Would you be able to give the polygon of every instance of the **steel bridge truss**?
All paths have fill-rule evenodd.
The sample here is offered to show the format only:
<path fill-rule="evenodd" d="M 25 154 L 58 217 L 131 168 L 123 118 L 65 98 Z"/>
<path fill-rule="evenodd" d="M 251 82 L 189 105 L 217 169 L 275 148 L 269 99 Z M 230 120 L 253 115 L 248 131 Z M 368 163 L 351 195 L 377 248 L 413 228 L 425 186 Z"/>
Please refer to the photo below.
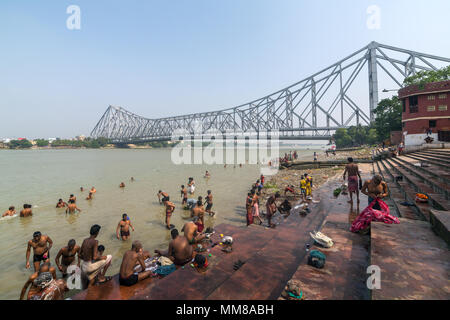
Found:
<path fill-rule="evenodd" d="M 373 42 L 345 58 L 301 81 L 267 96 L 239 106 L 218 111 L 197 113 L 193 114 L 155 119 L 148 119 L 132 113 L 120 107 L 109 106 L 91 133 L 91 137 L 104 137 L 116 142 L 127 142 L 171 140 L 173 133 L 181 130 L 193 136 L 197 127 L 200 122 L 202 133 L 212 132 L 240 134 L 269 132 L 278 131 L 280 139 L 328 139 L 334 130 L 360 124 L 368 124 L 374 120 L 374 112 L 379 100 L 379 81 L 401 87 L 405 78 L 423 70 L 435 70 L 450 63 L 450 59 L 407 50 Z M 355 81 L 364 69 L 368 71 L 368 87 L 363 99 L 352 92 L 352 87 L 356 87 L 366 81 Z"/>

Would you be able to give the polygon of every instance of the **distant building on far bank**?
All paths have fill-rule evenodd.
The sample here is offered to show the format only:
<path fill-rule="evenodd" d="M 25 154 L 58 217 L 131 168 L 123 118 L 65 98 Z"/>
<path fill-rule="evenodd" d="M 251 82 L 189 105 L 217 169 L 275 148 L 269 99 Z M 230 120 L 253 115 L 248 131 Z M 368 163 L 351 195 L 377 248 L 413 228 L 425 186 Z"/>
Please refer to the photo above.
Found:
<path fill-rule="evenodd" d="M 75 139 L 79 141 L 83 141 L 87 138 L 83 135 L 78 135 L 80 136 L 76 136 Z"/>
<path fill-rule="evenodd" d="M 421 86 L 417 85 L 413 85 L 400 89 L 398 93 L 403 105 L 402 120 L 402 129 L 405 146 L 419 145 L 424 144 L 427 136 L 433 138 L 433 143 L 442 142 L 450 142 L 450 80 L 430 83 Z"/>

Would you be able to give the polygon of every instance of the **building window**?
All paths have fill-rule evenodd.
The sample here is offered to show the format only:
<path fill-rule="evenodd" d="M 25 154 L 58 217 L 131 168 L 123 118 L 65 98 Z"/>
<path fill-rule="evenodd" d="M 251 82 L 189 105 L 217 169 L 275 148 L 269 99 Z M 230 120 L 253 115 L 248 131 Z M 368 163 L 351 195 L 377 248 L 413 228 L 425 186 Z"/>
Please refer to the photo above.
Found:
<path fill-rule="evenodd" d="M 418 111 L 418 96 L 410 96 L 409 99 L 409 112 L 412 113 L 417 113 Z"/>
<path fill-rule="evenodd" d="M 446 99 L 447 98 L 447 94 L 439 94 L 439 99 Z"/>
<path fill-rule="evenodd" d="M 433 95 L 428 95 L 428 100 L 435 100 L 435 96 Z"/>
<path fill-rule="evenodd" d="M 430 112 L 435 111 L 436 110 L 435 106 L 427 106 L 427 111 Z"/>
<path fill-rule="evenodd" d="M 437 120 L 429 120 L 429 127 L 431 128 L 435 128 L 436 126 L 436 124 Z"/>
<path fill-rule="evenodd" d="M 406 112 L 406 99 L 402 99 L 402 105 L 403 109 L 402 112 Z"/>
<path fill-rule="evenodd" d="M 439 111 L 447 111 L 447 105 L 440 105 L 438 108 Z"/>

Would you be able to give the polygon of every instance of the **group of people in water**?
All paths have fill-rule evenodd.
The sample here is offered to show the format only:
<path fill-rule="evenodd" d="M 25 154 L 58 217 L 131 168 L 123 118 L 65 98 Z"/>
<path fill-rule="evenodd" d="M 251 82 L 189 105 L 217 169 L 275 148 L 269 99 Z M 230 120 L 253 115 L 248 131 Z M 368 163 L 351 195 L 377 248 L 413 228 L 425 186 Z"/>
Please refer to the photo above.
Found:
<path fill-rule="evenodd" d="M 105 275 L 111 263 L 112 255 L 104 255 L 105 247 L 96 240 L 101 228 L 97 223 L 90 228 L 90 236 L 82 241 L 82 246 L 77 245 L 75 239 L 70 239 L 67 245 L 59 250 L 55 258 L 55 264 L 62 275 L 62 279 L 57 279 L 56 268 L 51 266 L 50 253 L 53 243 L 52 239 L 38 231 L 34 232 L 32 239 L 28 243 L 26 255 L 26 269 L 31 268 L 30 261 L 31 251 L 33 251 L 33 264 L 34 272 L 29 278 L 21 291 L 20 298 L 43 300 L 64 299 L 64 292 L 69 290 L 64 279 L 75 271 L 69 267 L 74 265 L 81 270 L 82 278 L 87 287 L 108 281 L 112 278 Z M 159 190 L 157 196 L 160 203 L 165 206 L 166 218 L 166 226 L 171 232 L 171 239 L 167 251 L 155 250 L 155 254 L 166 257 L 178 265 L 183 265 L 192 260 L 193 252 L 193 245 L 205 239 L 204 226 L 204 213 L 214 216 L 213 208 L 213 196 L 211 190 L 208 190 L 204 201 L 202 195 L 196 199 L 188 199 L 188 194 L 194 194 L 195 188 L 194 178 L 190 177 L 187 186 L 181 185 L 181 195 L 183 208 L 189 210 L 192 220 L 185 223 L 180 234 L 173 224 L 170 224 L 170 219 L 175 209 L 175 204 L 170 201 L 169 193 Z M 132 242 L 131 249 L 124 253 L 118 279 L 121 285 L 130 286 L 153 275 L 153 272 L 146 270 L 145 260 L 151 257 L 149 252 L 143 249 L 141 242 L 137 240 Z M 123 213 L 116 229 L 116 238 L 125 241 L 130 239 L 130 230 L 136 231 L 127 214 Z M 77 198 L 71 194 L 67 203 L 60 198 L 55 208 L 66 208 L 66 213 L 74 213 L 81 210 L 76 205 Z M 92 186 L 87 200 L 92 199 L 97 190 Z M 24 216 L 31 215 L 31 205 L 25 205 L 22 211 L 30 209 L 29 213 L 25 211 Z M 9 207 L 7 215 L 15 215 L 15 207 Z M 204 178 L 210 178 L 210 174 L 207 170 Z M 119 187 L 123 189 L 126 185 L 122 182 Z"/>

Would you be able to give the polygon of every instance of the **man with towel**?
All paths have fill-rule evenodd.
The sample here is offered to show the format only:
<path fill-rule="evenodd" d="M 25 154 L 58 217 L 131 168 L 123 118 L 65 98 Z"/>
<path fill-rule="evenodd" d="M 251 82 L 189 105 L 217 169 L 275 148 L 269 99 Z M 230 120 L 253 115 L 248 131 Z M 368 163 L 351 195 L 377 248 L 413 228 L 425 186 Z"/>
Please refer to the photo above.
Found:
<path fill-rule="evenodd" d="M 348 160 L 348 164 L 346 165 L 345 170 L 343 176 L 344 181 L 347 173 L 348 173 L 348 190 L 350 195 L 350 199 L 347 203 L 353 203 L 353 193 L 355 192 L 357 197 L 357 201 L 358 205 L 360 201 L 359 198 L 359 181 L 361 181 L 361 177 L 359 171 L 358 165 L 353 162 L 353 158 L 349 156 Z"/>

